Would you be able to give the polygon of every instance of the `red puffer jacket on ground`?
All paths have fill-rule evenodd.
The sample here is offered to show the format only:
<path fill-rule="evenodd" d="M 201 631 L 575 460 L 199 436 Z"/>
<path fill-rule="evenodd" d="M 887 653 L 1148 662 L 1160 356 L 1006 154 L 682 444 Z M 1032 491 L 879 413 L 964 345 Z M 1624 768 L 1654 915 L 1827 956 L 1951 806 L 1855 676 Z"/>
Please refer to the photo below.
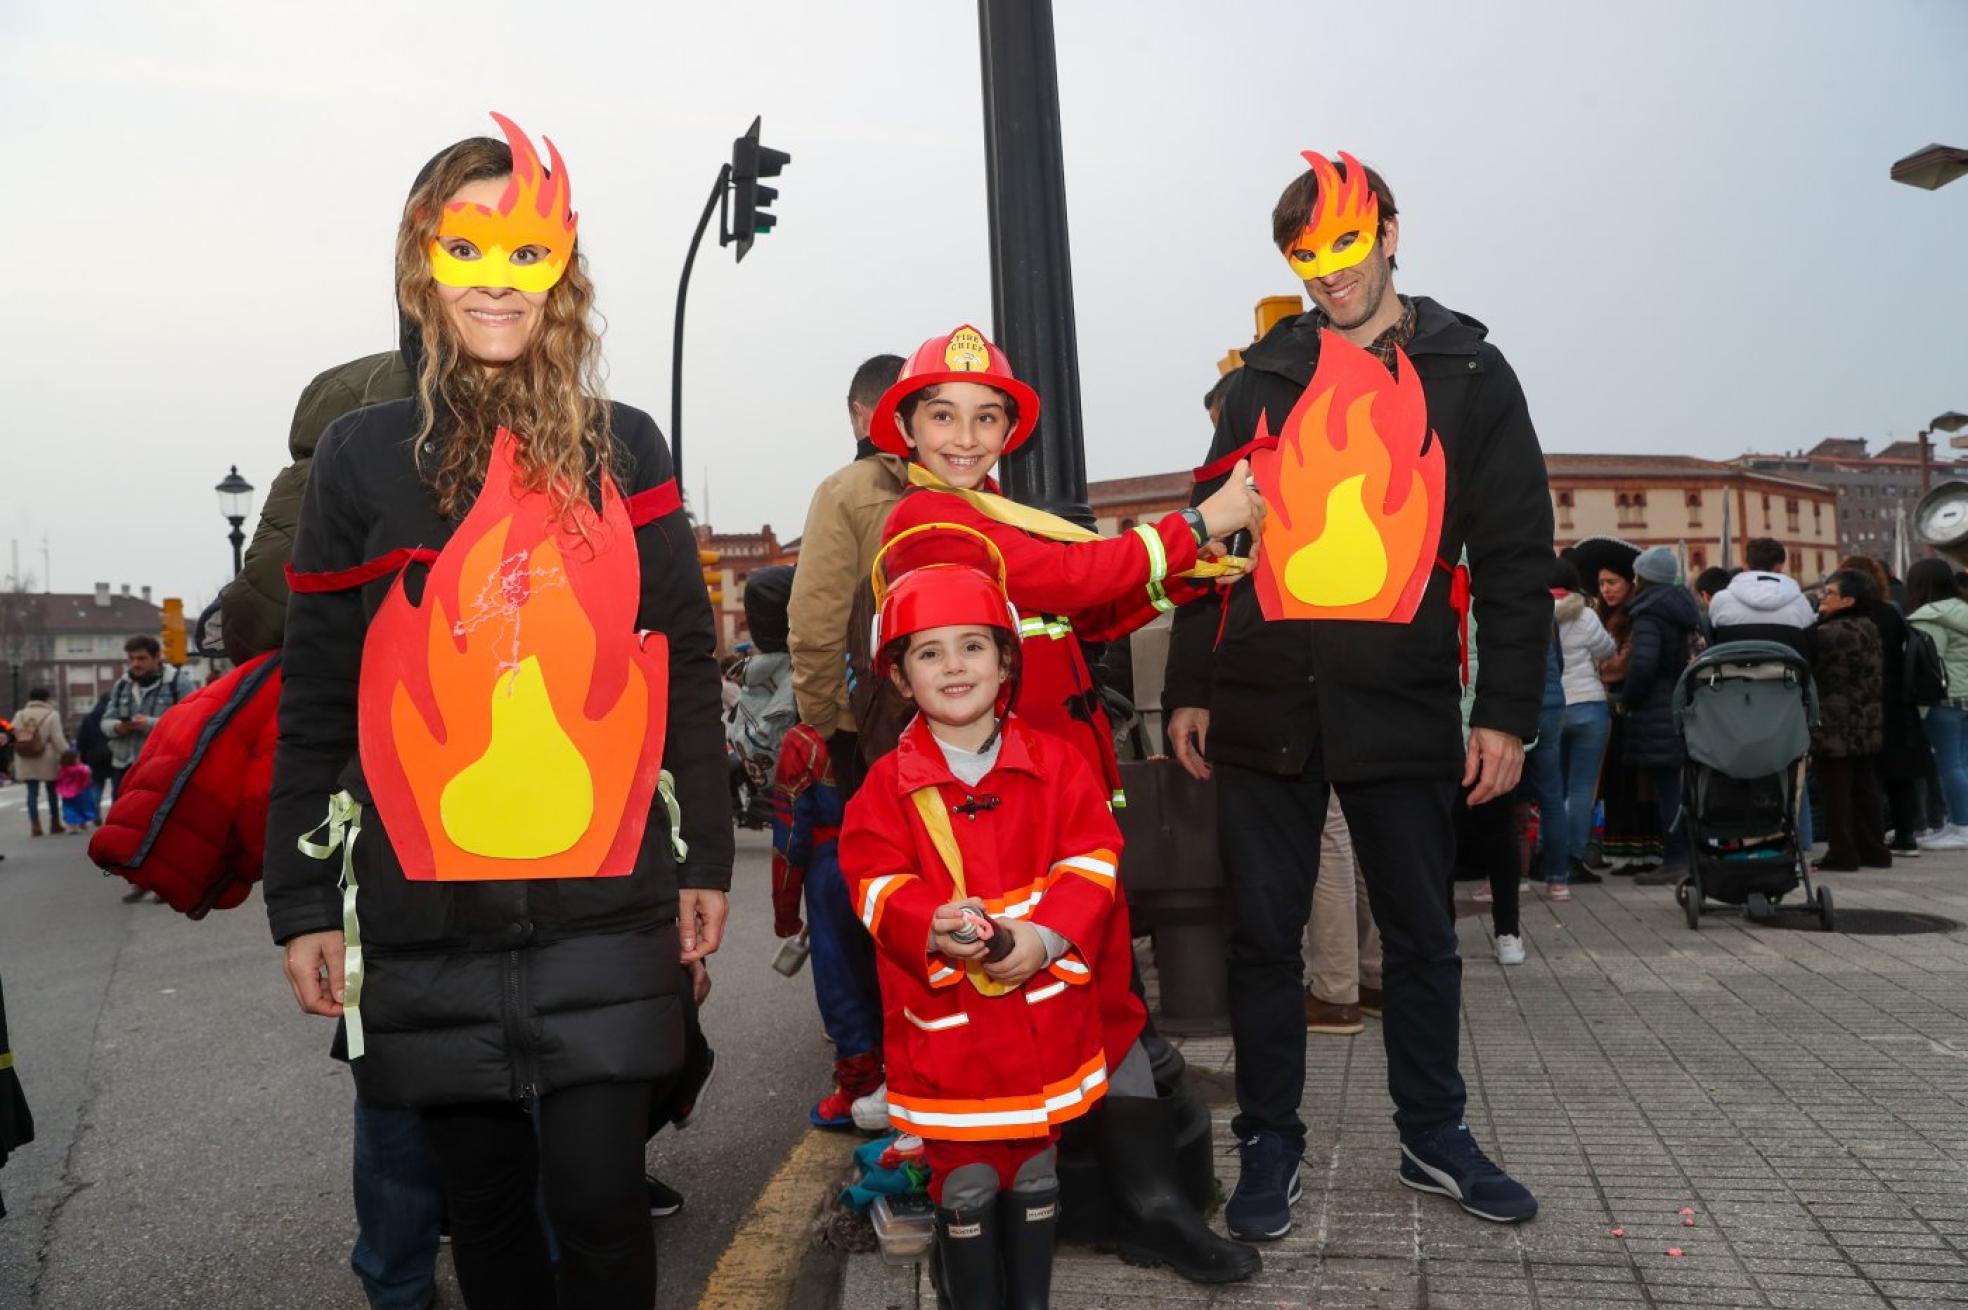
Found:
<path fill-rule="evenodd" d="M 96 865 L 164 898 L 175 909 L 194 918 L 241 904 L 261 877 L 281 681 L 279 651 L 260 655 L 188 696 L 161 717 L 124 778 L 102 827 L 91 838 L 88 855 Z"/>
<path fill-rule="evenodd" d="M 1084 1113 L 1105 1093 L 1107 1072 L 1095 975 L 1117 963 L 1125 982 L 1125 958 L 1112 956 L 1112 926 L 1127 923 L 1115 880 L 1121 839 L 1098 781 L 1070 745 L 1008 718 L 994 769 L 971 788 L 955 778 L 921 717 L 907 728 L 895 750 L 878 760 L 847 809 L 839 846 L 842 872 L 857 912 L 876 940 L 884 1011 L 891 1123 L 900 1130 L 947 1141 L 1044 1138 L 1057 1126 Z M 1025 918 L 1060 934 L 1073 948 L 1010 992 L 986 997 L 957 962 L 929 949 L 931 923 L 937 907 L 962 897 L 912 798 L 912 792 L 932 787 L 949 817 L 968 895 L 981 899 L 994 918 Z"/>

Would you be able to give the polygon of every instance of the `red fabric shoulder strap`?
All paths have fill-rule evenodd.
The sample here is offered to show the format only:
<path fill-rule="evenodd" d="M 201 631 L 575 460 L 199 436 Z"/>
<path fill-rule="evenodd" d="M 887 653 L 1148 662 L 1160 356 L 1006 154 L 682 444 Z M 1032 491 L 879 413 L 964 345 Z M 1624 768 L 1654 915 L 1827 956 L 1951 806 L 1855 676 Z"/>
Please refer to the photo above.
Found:
<path fill-rule="evenodd" d="M 1192 477 L 1195 482 L 1202 483 L 1230 473 L 1239 461 L 1260 450 L 1270 450 L 1278 448 L 1279 440 L 1276 436 L 1255 438 L 1246 444 L 1216 460 L 1192 470 Z"/>
<path fill-rule="evenodd" d="M 657 520 L 681 508 L 681 499 L 675 480 L 672 479 L 629 496 L 625 503 L 633 526 L 639 528 Z"/>
<path fill-rule="evenodd" d="M 314 572 L 297 571 L 290 561 L 285 567 L 286 580 L 291 591 L 305 594 L 334 592 L 358 587 L 414 563 L 430 564 L 438 558 L 438 551 L 425 547 L 402 547 L 348 569 Z"/>

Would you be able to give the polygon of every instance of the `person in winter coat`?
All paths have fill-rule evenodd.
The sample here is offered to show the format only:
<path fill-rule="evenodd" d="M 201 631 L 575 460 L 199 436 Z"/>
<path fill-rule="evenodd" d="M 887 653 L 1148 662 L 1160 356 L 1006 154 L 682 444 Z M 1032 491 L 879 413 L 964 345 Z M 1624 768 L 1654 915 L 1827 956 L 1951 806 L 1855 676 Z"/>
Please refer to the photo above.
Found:
<path fill-rule="evenodd" d="M 295 538 L 264 893 L 271 927 L 303 1010 L 347 1019 L 354 1078 L 365 1103 L 416 1108 L 429 1135 L 448 1202 L 459 1282 L 469 1305 L 649 1306 L 657 1283 L 642 1160 L 652 1090 L 683 1063 L 683 968 L 718 949 L 731 861 L 711 611 L 667 448 L 648 415 L 595 394 L 600 347 L 563 164 L 547 169 L 519 129 L 500 118 L 506 142 L 476 137 L 448 150 L 405 205 L 397 238 L 397 286 L 426 347 L 415 398 L 367 407 L 334 422 L 318 443 Z M 538 1196 L 559 1245 L 558 1269 L 549 1261 Z"/>
<path fill-rule="evenodd" d="M 1403 1185 L 1447 1196 L 1481 1218 L 1514 1223 L 1535 1215 L 1535 1198 L 1484 1155 L 1464 1121 L 1466 1090 L 1457 1060 L 1462 966 L 1444 890 L 1455 854 L 1454 806 L 1509 795 L 1521 777 L 1524 743 L 1536 734 L 1552 610 L 1546 579 L 1554 534 L 1543 456 L 1518 377 L 1479 321 L 1426 298 L 1398 296 L 1392 274 L 1401 234 L 1393 194 L 1371 168 L 1306 152 L 1312 167 L 1288 184 L 1271 214 L 1273 245 L 1299 276 L 1316 309 L 1280 323 L 1247 351 L 1221 402 L 1220 422 L 1193 498 L 1200 502 L 1244 478 L 1232 462 L 1318 405 L 1308 390 L 1324 361 L 1362 351 L 1425 409 L 1426 433 L 1411 457 L 1439 460 L 1441 501 L 1427 510 L 1440 535 L 1410 581 L 1417 604 L 1408 622 L 1265 620 L 1253 578 L 1177 611 L 1163 698 L 1175 757 L 1217 779 L 1220 839 L 1230 888 L 1230 983 L 1242 1173 L 1226 1214 L 1232 1233 L 1264 1241 L 1288 1233 L 1306 1131 L 1299 1112 L 1307 1074 L 1298 944 L 1316 877 L 1317 836 L 1335 788 L 1348 819 L 1383 940 L 1384 1037 Z M 1459 710 L 1458 579 L 1451 565 L 1467 547 L 1472 604 L 1486 645 L 1465 747 Z"/>
<path fill-rule="evenodd" d="M 1082 642 L 1121 638 L 1169 609 L 1214 592 L 1211 582 L 1183 576 L 1230 535 L 1262 524 L 1262 502 L 1240 476 L 1200 504 L 1109 539 L 999 496 L 990 476 L 998 461 L 1031 436 L 1038 422 L 1040 397 L 1014 374 L 1009 360 L 975 328 L 964 326 L 920 345 L 870 418 L 871 441 L 889 453 L 909 456 L 910 486 L 883 527 L 885 544 L 937 524 L 960 525 L 990 540 L 1003 558 L 1007 596 L 1020 610 L 1021 657 L 1014 712 L 1028 727 L 1060 737 L 1083 754 L 1115 804 L 1124 804 L 1111 722 L 1090 673 Z M 1233 1281 L 1251 1277 L 1261 1264 L 1255 1253 L 1215 1234 L 1182 1196 L 1173 1144 L 1181 1094 L 1158 1095 L 1145 1040 L 1157 1042 L 1135 988 L 1130 931 L 1124 903 L 1106 923 L 1092 982 L 1100 1002 L 1107 1064 L 1118 1072 L 1112 1097 L 1087 1123 L 1097 1136 L 1109 1201 L 1142 1256 L 1197 1281 Z M 1303 1037 L 1303 1002 L 1294 997 L 1299 1033 Z"/>
<path fill-rule="evenodd" d="M 1642 552 L 1635 562 L 1636 590 L 1629 607 L 1632 635 L 1621 696 L 1626 725 L 1624 748 L 1626 762 L 1642 772 L 1652 788 L 1665 844 L 1661 865 L 1635 874 L 1635 885 L 1669 885 L 1687 878 L 1687 829 L 1679 820 L 1681 805 L 1681 768 L 1686 757 L 1673 719 L 1673 693 L 1677 680 L 1704 640 L 1703 621 L 1693 595 L 1679 583 L 1679 562 L 1671 548 L 1659 545 Z"/>
<path fill-rule="evenodd" d="M 47 832 L 62 833 L 64 829 L 60 806 L 53 787 L 62 767 L 61 756 L 71 746 L 59 714 L 52 704 L 52 692 L 45 687 L 32 687 L 25 704 L 14 713 L 12 732 L 15 755 L 14 777 L 26 786 L 27 805 L 32 837 L 45 835 L 39 808 L 43 790 L 47 792 L 49 811 Z"/>
<path fill-rule="evenodd" d="M 1880 560 L 1854 555 L 1841 562 L 1840 569 L 1861 572 L 1873 582 L 1872 595 L 1855 601 L 1853 609 L 1874 624 L 1880 635 L 1883 665 L 1884 744 L 1877 758 L 1877 768 L 1887 800 L 1892 853 L 1915 859 L 1918 855 L 1917 835 L 1922 829 L 1922 784 L 1932 767 L 1932 754 L 1921 726 L 1920 713 L 1906 684 L 1908 627 L 1900 609 L 1889 599 L 1890 575 Z"/>
<path fill-rule="evenodd" d="M 1663 847 L 1658 808 L 1646 788 L 1642 769 L 1627 761 L 1625 745 L 1630 728 L 1626 714 L 1613 712 L 1600 777 L 1600 794 L 1604 807 L 1604 835 L 1602 852 L 1615 876 L 1633 876 L 1657 867 L 1661 862 Z M 1598 675 L 1613 707 L 1619 705 L 1632 648 L 1631 602 L 1636 598 L 1636 580 L 1629 560 L 1600 569 L 1596 584 L 1601 623 L 1615 647 L 1614 654 L 1599 665 Z"/>
<path fill-rule="evenodd" d="M 1926 709 L 1922 725 L 1933 752 L 1946 803 L 1947 821 L 1939 832 L 1920 842 L 1923 849 L 1950 850 L 1968 849 L 1968 601 L 1963 601 L 1951 563 L 1937 558 L 1917 561 L 1910 567 L 1905 585 L 1909 624 L 1931 637 L 1946 667 L 1949 699 Z"/>
<path fill-rule="evenodd" d="M 792 665 L 787 649 L 787 600 L 796 571 L 788 566 L 771 566 L 756 571 L 746 580 L 744 604 L 755 649 L 743 662 L 740 694 L 727 719 L 727 739 L 737 757 L 752 771 L 753 786 L 762 793 L 770 787 L 773 767 L 782 739 L 796 720 Z"/>
<path fill-rule="evenodd" d="M 858 366 L 847 393 L 848 416 L 855 441 L 855 459 L 821 482 L 812 497 L 802 533 L 801 565 L 795 574 L 789 608 L 789 646 L 799 718 L 827 741 L 844 799 L 853 795 L 865 770 L 848 680 L 849 628 L 857 596 L 864 592 L 889 513 L 909 486 L 906 456 L 884 452 L 869 437 L 869 422 L 882 395 L 894 383 L 905 361 L 895 354 L 879 354 Z"/>
<path fill-rule="evenodd" d="M 1814 611 L 1795 579 L 1780 571 L 1787 559 L 1786 549 L 1774 539 L 1760 538 L 1749 540 L 1744 551 L 1748 567 L 1729 581 L 1727 588 L 1712 597 L 1707 617 L 1716 643 L 1746 640 L 1765 640 L 1787 645 L 1809 660 L 1812 655 L 1808 633 L 1815 621 Z"/>
<path fill-rule="evenodd" d="M 1546 675 L 1536 739 L 1526 753 L 1523 790 L 1537 806 L 1539 818 L 1540 871 L 1548 899 L 1560 902 L 1570 900 L 1569 830 L 1565 822 L 1566 791 L 1563 752 L 1563 737 L 1566 707 L 1563 642 L 1556 616 L 1556 605 L 1576 593 L 1577 569 L 1568 560 L 1553 558 L 1548 579 L 1554 604 L 1554 622 L 1545 654 Z M 1593 882 L 1598 878 L 1586 871 Z"/>
<path fill-rule="evenodd" d="M 1048 1306 L 1058 1187 L 1054 1144 L 1059 1126 L 1086 1113 L 1109 1089 L 1095 974 L 1125 964 L 1100 949 L 1109 919 L 1122 912 L 1117 875 L 1121 841 L 1103 784 L 1079 750 L 1007 711 L 1019 661 L 1016 615 L 992 575 L 948 555 L 900 572 L 880 605 L 879 676 L 892 677 L 919 710 L 897 747 L 876 761 L 848 809 L 840 844 L 842 874 L 876 947 L 888 1045 L 890 1117 L 897 1129 L 923 1137 L 935 1210 L 938 1300 L 961 1310 Z"/>
<path fill-rule="evenodd" d="M 1878 599 L 1872 577 L 1856 570 L 1840 570 L 1827 579 L 1814 632 L 1816 658 L 1812 666 L 1820 703 L 1820 722 L 1813 730 L 1812 748 L 1826 813 L 1827 852 L 1818 869 L 1834 871 L 1892 867 L 1880 814 L 1877 757 L 1884 745 L 1884 670 L 1880 633 L 1863 608 Z"/>
<path fill-rule="evenodd" d="M 1562 684 L 1565 700 L 1561 733 L 1561 762 L 1564 786 L 1564 837 L 1568 881 L 1577 884 L 1599 882 L 1601 877 L 1584 863 L 1592 837 L 1594 805 L 1612 723 L 1605 684 L 1598 675 L 1598 666 L 1617 655 L 1617 646 L 1584 596 L 1576 566 L 1561 560 L 1571 571 L 1559 575 L 1562 593 L 1553 602 L 1563 662 Z M 1548 841 L 1551 820 L 1545 820 Z"/>
<path fill-rule="evenodd" d="M 181 666 L 164 663 L 161 644 L 155 636 L 140 632 L 124 642 L 127 670 L 112 687 L 100 726 L 110 743 L 112 792 L 138 756 L 156 721 L 199 685 Z"/>

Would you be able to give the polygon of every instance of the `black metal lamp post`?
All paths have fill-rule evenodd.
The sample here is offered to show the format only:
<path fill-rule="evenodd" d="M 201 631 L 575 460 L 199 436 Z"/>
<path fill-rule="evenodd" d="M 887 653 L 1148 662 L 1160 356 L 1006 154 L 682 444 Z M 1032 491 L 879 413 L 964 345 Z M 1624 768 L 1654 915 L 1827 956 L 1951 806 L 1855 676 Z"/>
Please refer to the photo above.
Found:
<path fill-rule="evenodd" d="M 994 332 L 1022 378 L 1034 386 L 1044 403 L 1035 437 L 1003 463 L 1003 481 L 1008 495 L 1090 526 L 1085 467 L 1056 62 L 1051 0 L 979 0 Z"/>
<path fill-rule="evenodd" d="M 1932 457 L 1930 436 L 1936 431 L 1958 434 L 1964 426 L 1968 426 L 1968 415 L 1953 410 L 1935 417 L 1918 435 L 1919 453 L 1920 489 L 1923 496 L 1930 489 Z"/>
<path fill-rule="evenodd" d="M 1937 144 L 1931 144 L 1895 162 L 1889 168 L 1892 181 L 1934 191 L 1968 173 L 1968 150 Z"/>
<path fill-rule="evenodd" d="M 219 498 L 221 513 L 231 526 L 229 538 L 232 545 L 235 576 L 243 569 L 243 548 L 245 541 L 243 525 L 250 512 L 253 486 L 242 477 L 234 464 L 226 477 L 215 488 Z"/>

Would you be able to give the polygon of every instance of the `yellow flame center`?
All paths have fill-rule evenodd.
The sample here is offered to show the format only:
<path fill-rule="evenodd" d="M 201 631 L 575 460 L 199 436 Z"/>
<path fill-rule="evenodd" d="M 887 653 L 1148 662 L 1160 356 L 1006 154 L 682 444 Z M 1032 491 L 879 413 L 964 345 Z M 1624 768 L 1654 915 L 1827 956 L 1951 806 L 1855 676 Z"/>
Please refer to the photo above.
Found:
<path fill-rule="evenodd" d="M 446 833 L 459 848 L 472 854 L 501 859 L 537 859 L 569 851 L 587 830 L 594 813 L 594 785 L 589 767 L 556 718 L 538 658 L 530 655 L 500 677 L 492 690 L 490 741 L 484 754 L 446 783 L 440 798 L 440 816 Z"/>
<path fill-rule="evenodd" d="M 1344 607 L 1363 603 L 1378 595 L 1388 577 L 1389 561 L 1384 543 L 1364 505 L 1365 474 L 1358 474 L 1336 483 L 1328 494 L 1325 527 L 1320 537 L 1294 552 L 1286 563 L 1284 579 L 1287 589 L 1304 603 L 1324 607 Z"/>

